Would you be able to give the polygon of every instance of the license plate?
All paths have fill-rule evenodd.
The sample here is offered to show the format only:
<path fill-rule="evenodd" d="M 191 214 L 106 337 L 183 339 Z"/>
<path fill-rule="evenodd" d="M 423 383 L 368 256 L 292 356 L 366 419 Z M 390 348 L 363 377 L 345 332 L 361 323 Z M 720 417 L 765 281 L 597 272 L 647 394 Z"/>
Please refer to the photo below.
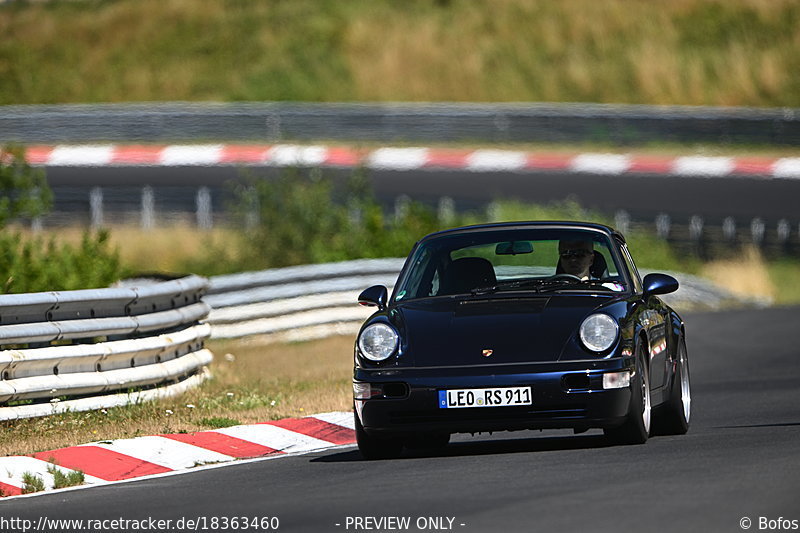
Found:
<path fill-rule="evenodd" d="M 439 408 L 495 407 L 532 405 L 532 387 L 505 387 L 500 388 L 466 389 L 444 390 L 439 391 Z"/>

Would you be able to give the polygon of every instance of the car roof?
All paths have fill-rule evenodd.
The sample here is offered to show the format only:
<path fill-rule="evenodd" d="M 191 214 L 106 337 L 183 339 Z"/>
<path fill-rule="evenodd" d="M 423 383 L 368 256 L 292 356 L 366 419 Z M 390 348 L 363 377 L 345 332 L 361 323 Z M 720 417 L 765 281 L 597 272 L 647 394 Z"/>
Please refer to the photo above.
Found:
<path fill-rule="evenodd" d="M 431 233 L 422 238 L 421 241 L 440 236 L 492 229 L 528 229 L 535 228 L 558 229 L 586 229 L 603 232 L 615 238 L 625 244 L 625 239 L 623 235 L 613 228 L 602 224 L 588 222 L 570 221 L 515 221 L 513 222 L 506 222 L 472 225 L 453 228 Z"/>

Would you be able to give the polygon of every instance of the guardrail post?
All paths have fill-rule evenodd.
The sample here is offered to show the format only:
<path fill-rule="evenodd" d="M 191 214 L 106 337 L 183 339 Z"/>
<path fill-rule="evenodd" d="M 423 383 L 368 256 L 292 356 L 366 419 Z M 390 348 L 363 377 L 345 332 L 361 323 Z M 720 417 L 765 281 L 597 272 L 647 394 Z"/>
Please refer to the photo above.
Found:
<path fill-rule="evenodd" d="M 733 217 L 726 217 L 723 221 L 722 228 L 723 236 L 726 241 L 730 244 L 734 244 L 736 240 L 736 225 L 735 221 Z"/>
<path fill-rule="evenodd" d="M 405 219 L 408 214 L 410 201 L 410 197 L 406 195 L 401 195 L 396 198 L 394 208 L 394 218 L 397 223 L 401 222 Z"/>
<path fill-rule="evenodd" d="M 655 223 L 657 236 L 664 240 L 668 240 L 671 228 L 671 219 L 669 215 L 665 213 L 661 213 L 656 216 Z"/>
<path fill-rule="evenodd" d="M 440 198 L 438 203 L 437 216 L 439 222 L 445 225 L 450 225 L 455 218 L 455 202 L 453 198 L 445 196 Z"/>
<path fill-rule="evenodd" d="M 202 230 L 209 230 L 213 228 L 212 205 L 211 194 L 209 188 L 204 186 L 198 189 L 196 197 L 196 218 L 198 228 Z"/>
<path fill-rule="evenodd" d="M 99 229 L 104 225 L 103 208 L 103 192 L 101 187 L 93 187 L 90 191 L 89 199 L 90 207 L 90 223 L 92 229 Z"/>
<path fill-rule="evenodd" d="M 630 215 L 624 210 L 617 210 L 614 217 L 614 222 L 616 229 L 624 235 L 626 235 L 630 228 Z"/>
<path fill-rule="evenodd" d="M 154 195 L 152 187 L 146 186 L 142 188 L 141 207 L 141 228 L 147 230 L 152 229 L 154 226 L 155 213 L 154 200 Z"/>
<path fill-rule="evenodd" d="M 705 253 L 703 242 L 703 238 L 704 222 L 703 218 L 697 215 L 695 215 L 690 218 L 689 229 L 689 237 L 696 254 L 700 257 L 704 257 Z"/>
<path fill-rule="evenodd" d="M 789 240 L 791 231 L 791 227 L 789 221 L 785 219 L 780 219 L 777 224 L 777 230 L 778 242 L 782 253 L 787 254 L 789 251 Z"/>
<path fill-rule="evenodd" d="M 356 205 L 351 205 L 348 210 L 348 218 L 351 226 L 359 228 L 362 226 L 363 220 L 363 212 L 361 208 Z"/>
<path fill-rule="evenodd" d="M 498 201 L 493 201 L 488 204 L 486 209 L 487 217 L 488 222 L 495 222 L 500 221 L 500 205 Z"/>
<path fill-rule="evenodd" d="M 765 233 L 766 228 L 764 223 L 762 219 L 758 217 L 751 220 L 751 232 L 752 240 L 753 244 L 760 248 L 763 244 Z"/>
<path fill-rule="evenodd" d="M 247 230 L 253 230 L 258 224 L 260 219 L 259 208 L 259 198 L 255 186 L 249 185 L 242 189 L 240 196 L 242 199 L 245 207 L 244 218 L 244 225 Z"/>

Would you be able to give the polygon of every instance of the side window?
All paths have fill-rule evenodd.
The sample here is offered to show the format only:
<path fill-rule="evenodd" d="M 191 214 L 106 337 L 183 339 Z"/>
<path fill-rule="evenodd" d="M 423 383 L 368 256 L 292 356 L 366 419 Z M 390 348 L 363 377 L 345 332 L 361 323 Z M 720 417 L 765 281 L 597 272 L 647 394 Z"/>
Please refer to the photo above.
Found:
<path fill-rule="evenodd" d="M 431 289 L 429 293 L 430 296 L 435 296 L 439 294 L 440 286 L 440 280 L 439 269 L 437 268 L 434 274 L 431 284 Z"/>
<path fill-rule="evenodd" d="M 410 297 L 414 298 L 426 295 L 430 288 L 424 287 L 424 280 L 426 272 L 431 268 L 430 257 L 430 252 L 424 248 L 419 251 L 414 263 L 409 272 L 408 277 L 404 282 L 405 290 L 400 291 L 395 297 L 396 300 L 401 300 Z"/>
<path fill-rule="evenodd" d="M 617 278 L 619 275 L 616 264 L 611 255 L 611 253 L 605 243 L 599 243 L 601 244 L 596 244 L 594 248 L 596 252 L 601 254 L 605 260 L 607 272 L 607 277 L 612 278 Z"/>
<path fill-rule="evenodd" d="M 641 293 L 643 289 L 641 279 L 628 250 L 626 245 L 623 244 L 621 247 L 623 258 L 629 271 L 634 284 L 634 288 L 637 293 Z"/>

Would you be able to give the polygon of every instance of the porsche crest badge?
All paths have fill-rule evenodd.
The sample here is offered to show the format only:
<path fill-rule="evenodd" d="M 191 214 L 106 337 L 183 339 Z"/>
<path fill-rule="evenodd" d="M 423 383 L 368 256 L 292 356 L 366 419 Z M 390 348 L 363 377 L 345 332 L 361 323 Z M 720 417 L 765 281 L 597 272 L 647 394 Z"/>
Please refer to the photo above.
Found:
<path fill-rule="evenodd" d="M 482 351 L 482 355 L 485 357 L 489 357 L 493 354 L 493 350 L 491 349 L 483 349 Z"/>

